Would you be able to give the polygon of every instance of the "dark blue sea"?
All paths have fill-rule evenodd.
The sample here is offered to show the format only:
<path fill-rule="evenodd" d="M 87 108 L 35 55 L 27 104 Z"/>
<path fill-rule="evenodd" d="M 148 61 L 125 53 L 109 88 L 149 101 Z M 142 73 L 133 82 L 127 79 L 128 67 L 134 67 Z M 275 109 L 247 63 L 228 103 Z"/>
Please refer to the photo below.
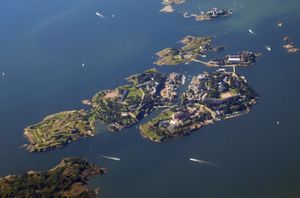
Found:
<path fill-rule="evenodd" d="M 175 6 L 175 12 L 168 14 L 158 12 L 162 7 L 160 0 L 1 0 L 0 5 L 0 75 L 0 99 L 0 177 L 10 174 L 21 174 L 30 170 L 46 170 L 56 165 L 62 158 L 70 156 L 82 156 L 99 165 L 108 168 L 109 174 L 91 179 L 90 187 L 100 186 L 102 197 L 158 198 L 162 197 L 213 198 L 300 198 L 300 63 L 300 54 L 289 54 L 282 48 L 284 36 L 290 36 L 296 46 L 300 47 L 300 2 L 296 0 L 187 0 L 186 4 Z M 254 66 L 237 69 L 243 75 L 260 96 L 258 103 L 248 115 L 216 123 L 205 127 L 180 140 L 169 141 L 162 144 L 153 143 L 140 137 L 137 125 L 117 133 L 110 133 L 102 126 L 98 126 L 98 135 L 72 143 L 62 148 L 42 153 L 30 153 L 19 147 L 26 143 L 23 133 L 24 127 L 39 122 L 46 115 L 66 110 L 86 108 L 80 101 L 91 97 L 99 90 L 112 88 L 124 84 L 127 76 L 154 67 L 155 53 L 163 48 L 179 46 L 178 41 L 187 35 L 215 37 L 214 44 L 229 46 L 220 56 L 243 50 L 260 51 L 263 55 Z M 179 12 L 196 12 L 209 10 L 214 7 L 232 8 L 234 13 L 231 17 L 209 22 L 199 22 L 183 18 Z M 206 71 L 214 71 L 196 63 L 188 65 L 157 67 L 161 72 L 179 71 L 191 76 Z M 218 166 L 213 166 L 190 162 L 189 157 L 213 162 Z M 107 160 L 96 155 L 92 150 L 105 155 L 121 157 L 121 161 Z M 267 52 L 265 45 L 271 46 L 272 50 Z M 96 12 L 103 14 L 104 18 L 96 16 Z M 282 28 L 277 27 L 278 22 L 283 22 Z M 249 34 L 249 28 L 257 35 Z M 146 122 L 150 117 L 141 122 Z"/>

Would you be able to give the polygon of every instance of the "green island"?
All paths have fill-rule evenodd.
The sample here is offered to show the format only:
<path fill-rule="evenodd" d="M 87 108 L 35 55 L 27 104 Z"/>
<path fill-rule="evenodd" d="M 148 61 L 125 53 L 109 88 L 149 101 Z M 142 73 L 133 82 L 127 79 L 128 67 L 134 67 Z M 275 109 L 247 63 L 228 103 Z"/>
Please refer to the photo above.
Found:
<path fill-rule="evenodd" d="M 206 12 L 202 12 L 199 14 L 188 14 L 187 12 L 183 13 L 183 17 L 187 18 L 191 18 L 194 17 L 196 21 L 206 21 L 215 19 L 232 15 L 233 13 L 231 9 L 223 9 L 213 8 L 213 9 Z"/>
<path fill-rule="evenodd" d="M 102 168 L 90 163 L 84 158 L 65 158 L 55 167 L 47 171 L 40 172 L 30 171 L 28 173 L 18 176 L 14 175 L 10 175 L 2 178 L 0 178 L 0 197 L 89 197 L 95 197 L 100 192 L 99 188 L 91 190 L 85 186 L 88 182 L 91 177 L 99 174 L 103 174 L 107 172 L 106 169 Z"/>
<path fill-rule="evenodd" d="M 93 136 L 96 132 L 94 124 L 97 120 L 103 123 L 112 131 L 118 131 L 124 128 L 129 127 L 137 123 L 156 109 L 161 108 L 165 108 L 159 116 L 148 122 L 140 126 L 142 136 L 153 141 L 161 142 L 166 139 L 177 137 L 181 137 L 202 126 L 213 123 L 216 121 L 238 116 L 248 113 L 252 105 L 256 103 L 258 97 L 254 90 L 248 85 L 244 77 L 239 75 L 234 72 L 226 72 L 224 68 L 212 73 L 205 72 L 193 78 L 187 90 L 181 95 L 179 103 L 175 103 L 177 96 L 177 89 L 185 82 L 185 76 L 174 72 L 167 75 L 162 74 L 155 69 L 150 69 L 141 73 L 130 76 L 126 79 L 129 83 L 111 90 L 104 90 L 100 91 L 93 96 L 91 100 L 84 100 L 83 103 L 90 106 L 89 110 L 80 110 L 66 111 L 48 116 L 39 123 L 26 128 L 24 134 L 31 143 L 25 146 L 30 152 L 39 151 L 45 151 L 85 137 Z M 192 50 L 195 48 L 187 42 L 183 49 L 186 50 Z"/>
<path fill-rule="evenodd" d="M 217 121 L 243 115 L 249 112 L 251 107 L 256 103 L 258 97 L 254 90 L 248 85 L 244 77 L 239 75 L 234 72 L 227 72 L 221 68 L 215 72 L 209 73 L 205 72 L 193 78 L 187 90 L 181 95 L 179 103 L 176 103 L 177 93 L 178 88 L 185 82 L 185 76 L 175 72 L 165 75 L 159 72 L 155 69 L 149 69 L 139 74 L 135 74 L 127 78 L 128 84 L 116 88 L 111 90 L 104 90 L 100 91 L 93 96 L 91 100 L 84 100 L 83 103 L 90 106 L 89 110 L 80 110 L 66 111 L 48 116 L 39 123 L 26 128 L 24 134 L 30 142 L 26 147 L 30 152 L 39 151 L 44 151 L 61 146 L 69 142 L 77 140 L 81 138 L 95 135 L 96 131 L 94 125 L 95 122 L 99 121 L 105 124 L 110 131 L 118 131 L 124 128 L 132 126 L 148 115 L 156 109 L 160 108 L 164 109 L 159 116 L 148 122 L 140 126 L 141 135 L 153 141 L 161 142 L 166 139 L 184 136 L 204 125 L 210 124 Z M 194 50 L 194 45 L 189 45 L 189 42 L 182 41 L 187 44 L 183 47 L 183 50 Z M 210 41 L 207 41 L 207 45 L 210 45 Z"/>
<path fill-rule="evenodd" d="M 38 152 L 47 151 L 54 148 L 62 146 L 70 142 L 86 137 L 94 136 L 96 132 L 94 125 L 95 122 L 99 121 L 105 124 L 112 131 L 117 131 L 123 128 L 132 126 L 138 122 L 157 108 L 169 107 L 177 97 L 177 90 L 184 80 L 186 76 L 174 72 L 167 75 L 162 74 L 155 69 L 150 69 L 142 73 L 133 75 L 127 78 L 129 84 L 118 87 L 113 90 L 104 90 L 99 92 L 90 100 L 83 100 L 83 103 L 91 106 L 90 110 L 80 110 L 66 111 L 47 116 L 41 122 L 25 128 L 24 132 L 24 136 L 28 139 L 29 143 L 24 145 L 29 152 Z"/>
<path fill-rule="evenodd" d="M 106 90 L 98 92 L 89 102 L 92 107 L 91 114 L 95 120 L 99 120 L 108 125 L 109 129 L 112 131 L 117 131 L 123 128 L 132 126 L 144 117 L 151 113 L 155 109 L 170 105 L 175 99 L 177 95 L 176 90 L 182 83 L 183 75 L 175 73 L 172 73 L 166 76 L 154 69 L 150 69 L 140 74 L 136 74 L 129 77 L 127 79 L 131 84 L 120 86 L 113 90 Z"/>
<path fill-rule="evenodd" d="M 158 59 L 154 64 L 161 66 L 166 65 L 170 65 L 187 64 L 191 62 L 196 61 L 200 57 L 206 57 L 207 53 L 210 52 L 217 52 L 225 49 L 227 47 L 225 46 L 220 46 L 213 48 L 211 44 L 212 44 L 213 37 L 203 37 L 187 36 L 181 40 L 180 43 L 184 46 L 180 48 L 167 48 L 163 50 L 156 53 L 157 57 L 158 55 Z"/>
<path fill-rule="evenodd" d="M 31 142 L 25 146 L 30 152 L 39 151 L 44 151 L 61 146 L 69 142 L 77 140 L 83 137 L 87 137 L 95 135 L 94 120 L 86 111 L 82 110 L 75 110 L 71 111 L 66 111 L 47 116 L 39 123 L 25 128 L 24 133 L 25 137 Z"/>
<path fill-rule="evenodd" d="M 140 129 L 142 136 L 156 142 L 161 142 L 167 139 L 182 137 L 199 128 L 205 125 L 214 123 L 214 122 L 239 116 L 249 113 L 252 106 L 257 103 L 258 96 L 254 90 L 248 85 L 244 77 L 232 72 L 226 72 L 222 69 L 215 72 L 209 73 L 205 72 L 194 77 L 193 78 L 189 86 L 187 91 L 183 93 L 179 104 L 162 112 L 155 118 L 146 123 L 141 125 Z"/>

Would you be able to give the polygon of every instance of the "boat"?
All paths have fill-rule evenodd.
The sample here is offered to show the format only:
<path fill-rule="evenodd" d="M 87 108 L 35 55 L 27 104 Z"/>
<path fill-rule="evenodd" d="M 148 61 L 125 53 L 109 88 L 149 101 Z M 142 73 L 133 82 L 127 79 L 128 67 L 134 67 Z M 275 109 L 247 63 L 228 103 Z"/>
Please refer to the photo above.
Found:
<path fill-rule="evenodd" d="M 256 35 L 256 33 L 254 33 L 251 29 L 247 30 L 250 31 L 248 32 L 254 35 Z"/>
<path fill-rule="evenodd" d="M 103 19 L 104 19 L 104 17 L 101 13 L 97 12 L 96 11 L 96 15 Z"/>
<path fill-rule="evenodd" d="M 184 74 L 182 77 L 182 85 L 184 85 L 186 81 L 186 76 Z"/>
<path fill-rule="evenodd" d="M 271 51 L 271 47 L 267 45 L 265 45 L 265 48 L 269 51 Z"/>

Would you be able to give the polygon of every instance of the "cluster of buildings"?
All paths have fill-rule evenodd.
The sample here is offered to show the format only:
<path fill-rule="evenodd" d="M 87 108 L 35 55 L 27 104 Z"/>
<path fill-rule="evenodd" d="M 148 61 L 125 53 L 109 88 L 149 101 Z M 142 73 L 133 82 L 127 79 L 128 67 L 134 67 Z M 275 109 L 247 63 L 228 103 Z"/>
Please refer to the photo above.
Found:
<path fill-rule="evenodd" d="M 254 63 L 255 63 L 256 59 L 257 59 L 258 55 L 252 52 L 248 51 L 242 51 L 244 52 L 239 52 L 235 54 L 225 56 L 223 59 L 213 59 L 212 61 L 208 62 L 214 66 L 224 67 L 241 66 L 248 66 Z"/>
<path fill-rule="evenodd" d="M 169 75 L 165 82 L 165 87 L 161 90 L 160 94 L 162 98 L 167 100 L 168 101 L 172 101 L 177 97 L 177 93 L 176 91 L 181 84 L 184 84 L 185 80 L 186 77 L 184 75 L 177 73 L 174 72 L 170 74 Z"/>
<path fill-rule="evenodd" d="M 203 73 L 193 77 L 191 82 L 188 88 L 188 91 L 184 93 L 184 95 L 188 101 L 199 101 L 203 100 L 206 96 L 207 94 L 205 90 L 207 89 L 205 88 L 209 88 L 206 81 L 206 83 L 202 83 L 204 82 L 207 77 L 208 79 L 208 75 L 207 73 Z"/>
<path fill-rule="evenodd" d="M 256 98 L 252 98 L 255 94 L 251 88 L 246 86 L 243 78 L 239 78 L 234 73 L 222 71 L 218 71 L 213 73 L 204 73 L 194 77 L 191 82 L 188 88 L 188 91 L 184 93 L 184 103 L 200 104 L 212 110 L 217 117 L 233 114 L 236 112 L 243 111 L 245 107 L 250 106 L 250 101 Z"/>
<path fill-rule="evenodd" d="M 206 15 L 208 15 L 212 18 L 215 18 L 225 16 L 231 15 L 233 13 L 231 9 L 226 10 L 222 9 L 214 8 L 210 11 L 206 12 Z"/>

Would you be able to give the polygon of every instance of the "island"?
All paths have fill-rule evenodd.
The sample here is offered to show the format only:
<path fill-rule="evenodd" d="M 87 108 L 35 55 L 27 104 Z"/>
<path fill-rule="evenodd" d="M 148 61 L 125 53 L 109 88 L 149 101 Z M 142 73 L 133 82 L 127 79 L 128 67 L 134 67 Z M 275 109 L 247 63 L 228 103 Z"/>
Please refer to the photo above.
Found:
<path fill-rule="evenodd" d="M 239 116 L 244 115 L 250 112 L 250 108 L 257 102 L 258 98 L 257 94 L 247 83 L 245 78 L 233 72 L 226 72 L 223 68 L 215 72 L 209 73 L 205 72 L 196 76 L 194 76 L 187 90 L 181 97 L 179 104 L 163 111 L 156 117 L 148 122 L 140 126 L 141 135 L 146 138 L 156 142 L 161 142 L 168 139 L 179 138 L 187 135 L 191 132 L 205 125 L 214 123 L 214 122 Z"/>
<path fill-rule="evenodd" d="M 91 198 L 95 197 L 100 192 L 99 188 L 91 190 L 86 187 L 86 185 L 91 177 L 100 174 L 104 174 L 107 172 L 106 169 L 98 167 L 94 164 L 90 163 L 84 158 L 65 158 L 55 167 L 47 171 L 38 172 L 34 171 L 30 171 L 27 173 L 19 176 L 15 175 L 11 175 L 1 178 L 0 179 L 0 197 L 84 197 Z"/>
<path fill-rule="evenodd" d="M 99 121 L 105 124 L 110 131 L 118 131 L 124 128 L 132 126 L 148 115 L 157 108 L 163 108 L 172 106 L 177 96 L 177 89 L 185 82 L 185 76 L 181 74 L 173 72 L 167 75 L 161 73 L 153 68 L 138 74 L 133 75 L 127 78 L 128 84 L 116 88 L 111 90 L 104 90 L 100 91 L 90 100 L 82 100 L 83 103 L 91 107 L 86 110 L 79 110 L 65 111 L 47 116 L 40 122 L 24 129 L 24 136 L 28 139 L 29 143 L 23 146 L 31 152 L 41 152 L 60 147 L 70 142 L 96 135 L 95 122 Z"/>
<path fill-rule="evenodd" d="M 196 20 L 197 21 L 206 21 L 215 19 L 232 15 L 233 13 L 231 9 L 222 9 L 214 8 L 211 10 L 206 12 L 202 12 L 199 14 L 189 14 L 188 12 L 184 12 L 183 15 L 186 18 L 190 18 L 194 17 Z"/>
<path fill-rule="evenodd" d="M 91 115 L 95 120 L 99 120 L 108 126 L 111 131 L 118 131 L 124 128 L 129 127 L 135 124 L 144 117 L 150 114 L 153 110 L 167 106 L 172 105 L 172 103 L 175 99 L 177 95 L 176 91 L 183 81 L 183 74 L 173 73 L 166 76 L 154 69 L 150 69 L 140 74 L 136 74 L 129 77 L 126 80 L 132 84 L 123 85 L 112 90 L 104 90 L 97 93 L 89 102 L 92 106 Z"/>
<path fill-rule="evenodd" d="M 86 137 L 94 136 L 96 132 L 94 124 L 97 122 L 103 123 L 110 131 L 115 132 L 125 128 L 133 126 L 157 109 L 163 109 L 159 116 L 140 126 L 141 135 L 153 141 L 161 142 L 166 139 L 184 136 L 197 129 L 205 125 L 213 123 L 217 121 L 243 115 L 249 113 L 252 106 L 256 103 L 258 96 L 254 90 L 248 85 L 246 79 L 235 72 L 235 66 L 233 72 L 227 72 L 223 67 L 212 73 L 205 72 L 194 77 L 187 89 L 178 99 L 178 90 L 185 81 L 186 77 L 182 74 L 174 72 L 168 74 L 164 74 L 153 68 L 137 74 L 132 75 L 125 79 L 128 83 L 110 90 L 103 90 L 98 92 L 90 99 L 83 100 L 82 102 L 90 107 L 86 110 L 80 110 L 66 111 L 47 116 L 39 123 L 25 128 L 24 134 L 30 143 L 24 146 L 31 152 L 46 151 Z M 181 49 L 184 58 L 189 52 L 194 57 L 204 55 L 209 51 L 216 51 L 216 48 L 211 48 L 211 37 L 203 37 L 199 38 L 189 36 L 181 41 L 184 45 Z M 227 57 L 225 63 L 220 64 L 220 61 L 215 63 L 218 67 L 237 65 L 248 65 L 255 62 L 257 55 L 250 52 L 242 52 L 235 56 Z"/>
<path fill-rule="evenodd" d="M 284 35 L 283 40 L 285 43 L 283 46 L 284 50 L 285 48 L 287 52 L 290 53 L 297 53 L 299 50 L 300 49 L 294 46 L 294 42 L 292 41 L 291 37 L 287 36 L 285 36 Z"/>
<path fill-rule="evenodd" d="M 164 7 L 159 11 L 161 12 L 170 13 L 174 12 L 174 8 L 170 5 L 168 5 Z"/>
<path fill-rule="evenodd" d="M 186 0 L 162 0 L 162 4 L 164 5 L 168 5 L 179 4 L 185 3 Z"/>
<path fill-rule="evenodd" d="M 163 0 L 162 3 L 164 6 L 160 11 L 161 12 L 165 12 L 170 13 L 174 11 L 173 7 L 172 6 L 172 5 L 177 4 L 181 4 L 185 3 L 185 0 Z"/>
<path fill-rule="evenodd" d="M 213 37 L 201 37 L 191 36 L 187 36 L 180 41 L 180 42 L 183 46 L 180 48 L 167 48 L 157 53 L 158 59 L 154 64 L 161 66 L 166 65 L 170 65 L 187 64 L 196 60 L 200 57 L 206 57 L 207 53 L 210 52 L 216 52 L 224 50 L 227 47 L 223 45 L 213 48 L 212 45 Z"/>
<path fill-rule="evenodd" d="M 31 152 L 40 151 L 44 151 L 59 147 L 72 141 L 75 141 L 83 137 L 87 137 L 94 136 L 96 132 L 94 125 L 95 119 L 87 112 L 83 110 L 75 110 L 71 111 L 66 111 L 47 116 L 39 123 L 25 128 L 24 133 L 25 137 L 29 140 L 29 144 L 23 145 Z"/>

